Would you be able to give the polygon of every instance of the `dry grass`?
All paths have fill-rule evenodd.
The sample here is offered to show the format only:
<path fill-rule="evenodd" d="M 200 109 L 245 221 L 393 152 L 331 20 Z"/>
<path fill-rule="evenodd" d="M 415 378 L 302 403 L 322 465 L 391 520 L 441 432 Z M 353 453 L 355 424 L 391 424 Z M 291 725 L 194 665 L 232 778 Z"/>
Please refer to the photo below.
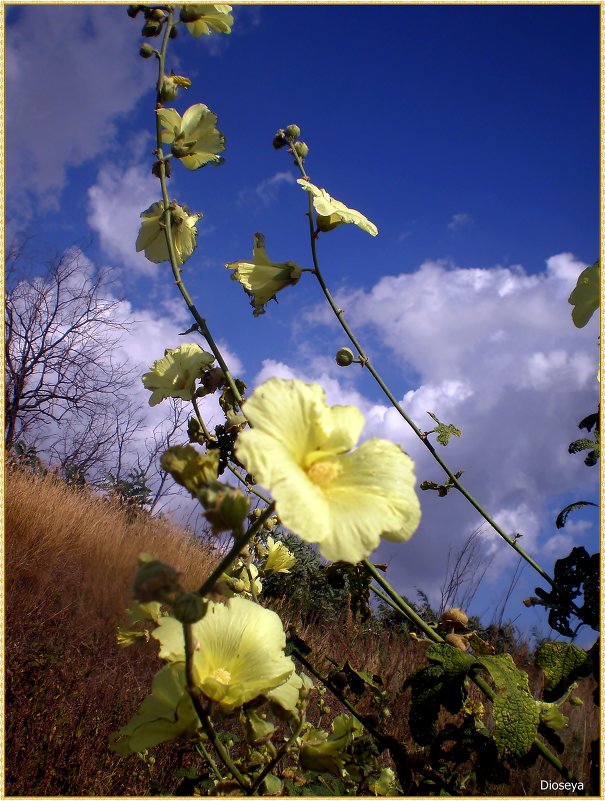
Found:
<path fill-rule="evenodd" d="M 6 711 L 6 791 L 8 795 L 35 796 L 64 795 L 119 796 L 175 793 L 175 769 L 188 763 L 188 752 L 177 744 L 157 748 L 151 784 L 147 766 L 136 757 L 121 758 L 108 751 L 108 735 L 126 723 L 148 690 L 160 661 L 150 657 L 152 646 L 121 649 L 116 646 L 115 631 L 128 604 L 138 554 L 144 550 L 180 569 L 186 587 L 200 586 L 216 558 L 207 549 L 188 541 L 180 530 L 150 519 L 129 525 L 120 511 L 90 493 L 70 490 L 62 483 L 17 472 L 8 472 L 6 484 Z M 405 678 L 424 662 L 425 645 L 408 641 L 393 632 L 367 632 L 354 625 L 344 611 L 341 620 L 329 623 L 319 620 L 298 629 L 313 649 L 313 662 L 322 669 L 329 669 L 328 655 L 341 663 L 347 657 L 356 668 L 381 675 L 391 698 L 389 732 L 414 750 L 408 731 L 409 692 L 400 692 Z M 598 732 L 598 711 L 591 702 L 592 683 L 584 681 L 578 692 L 586 704 L 566 710 L 571 722 L 563 737 L 567 746 L 564 759 L 578 779 L 588 783 L 588 749 Z M 493 789 L 500 795 L 554 795 L 540 790 L 540 779 L 561 780 L 556 771 L 540 761 L 533 767 L 516 773 L 510 785 Z M 539 675 L 528 667 L 533 688 L 539 689 Z M 295 613 L 284 612 L 284 623 L 297 623 Z M 335 716 L 341 712 L 338 702 L 330 702 Z M 318 712 L 311 711 L 309 717 L 313 722 Z"/>

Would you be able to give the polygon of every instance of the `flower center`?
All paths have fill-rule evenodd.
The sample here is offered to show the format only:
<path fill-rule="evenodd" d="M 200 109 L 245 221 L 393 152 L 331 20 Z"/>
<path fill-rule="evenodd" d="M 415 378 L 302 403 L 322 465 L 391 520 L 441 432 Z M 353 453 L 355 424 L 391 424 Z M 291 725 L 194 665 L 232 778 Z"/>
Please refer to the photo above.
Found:
<path fill-rule="evenodd" d="M 223 668 L 217 668 L 210 674 L 210 678 L 214 679 L 218 682 L 224 685 L 228 685 L 231 680 L 231 672 Z"/>
<path fill-rule="evenodd" d="M 342 471 L 342 467 L 338 461 L 328 460 L 321 460 L 313 463 L 307 470 L 307 474 L 312 482 L 319 486 L 324 486 L 332 482 Z"/>

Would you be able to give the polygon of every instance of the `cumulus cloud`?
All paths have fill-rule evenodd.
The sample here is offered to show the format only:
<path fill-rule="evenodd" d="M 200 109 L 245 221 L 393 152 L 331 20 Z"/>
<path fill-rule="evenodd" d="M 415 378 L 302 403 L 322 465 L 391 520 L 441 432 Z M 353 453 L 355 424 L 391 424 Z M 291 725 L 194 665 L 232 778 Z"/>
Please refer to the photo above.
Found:
<path fill-rule="evenodd" d="M 134 31 L 124 21 L 123 9 L 107 7 L 101 15 L 97 9 L 85 6 L 21 6 L 7 30 L 6 55 L 6 147 L 13 154 L 7 163 L 7 186 L 10 212 L 18 207 L 21 218 L 27 209 L 30 214 L 39 206 L 58 207 L 68 168 L 82 164 L 115 146 L 116 125 L 121 116 L 130 111 L 149 85 L 144 64 L 138 56 Z"/>
<path fill-rule="evenodd" d="M 281 171 L 276 173 L 272 176 L 261 181 L 253 188 L 246 188 L 240 191 L 238 197 L 238 201 L 240 204 L 260 202 L 267 205 L 276 199 L 281 186 L 286 185 L 293 185 L 295 182 L 295 177 L 291 172 Z"/>
<path fill-rule="evenodd" d="M 474 223 L 474 221 L 471 215 L 466 213 L 454 213 L 451 219 L 447 226 L 450 231 L 454 232 L 462 229 L 471 227 Z"/>
<path fill-rule="evenodd" d="M 598 392 L 595 376 L 598 356 L 595 325 L 579 330 L 572 325 L 567 299 L 584 265 L 567 252 L 548 259 L 544 272 L 530 276 L 522 267 L 462 268 L 442 262 L 425 262 L 413 273 L 382 277 L 371 289 L 337 292 L 337 304 L 346 309 L 348 321 L 361 337 L 383 345 L 376 358 L 377 367 L 390 366 L 392 386 L 416 376 L 412 388 L 397 393 L 406 411 L 424 432 L 435 426 L 426 411 L 433 411 L 444 423 L 454 423 L 464 434 L 445 448 L 436 446 L 453 470 L 464 469 L 463 482 L 509 535 L 522 534 L 520 545 L 550 568 L 552 561 L 566 555 L 572 542 L 596 546 L 596 532 L 590 523 L 558 534 L 553 521 L 566 493 L 594 491 L 598 477 L 567 452 L 568 443 L 577 437 L 577 422 L 596 407 Z M 437 596 L 450 546 L 458 549 L 482 519 L 460 494 L 452 491 L 443 499 L 432 491 L 419 492 L 424 513 L 420 529 L 405 546 L 382 545 L 378 559 L 391 559 L 390 576 L 404 592 L 419 586 Z M 319 382 L 327 389 L 328 403 L 354 403 L 366 414 L 365 436 L 382 436 L 398 442 L 415 460 L 418 480 L 445 481 L 444 473 L 395 410 L 370 389 L 360 370 L 329 367 L 322 357 L 310 358 L 301 367 L 266 361 L 256 381 L 275 375 Z M 484 526 L 481 534 L 485 558 L 496 557 L 497 570 L 488 571 L 486 580 L 502 583 L 503 578 L 519 559 L 497 534 Z M 333 323 L 333 318 L 313 307 L 304 318 L 310 323 Z M 532 591 L 537 578 L 528 567 L 517 592 Z"/>
<path fill-rule="evenodd" d="M 115 165 L 106 164 L 99 171 L 96 183 L 88 189 L 88 225 L 98 234 L 101 247 L 110 258 L 135 271 L 145 275 L 156 275 L 159 266 L 149 262 L 142 253 L 136 253 L 135 244 L 141 222 L 139 214 L 159 199 L 158 180 L 152 176 L 147 166 L 133 165 L 124 171 Z"/>

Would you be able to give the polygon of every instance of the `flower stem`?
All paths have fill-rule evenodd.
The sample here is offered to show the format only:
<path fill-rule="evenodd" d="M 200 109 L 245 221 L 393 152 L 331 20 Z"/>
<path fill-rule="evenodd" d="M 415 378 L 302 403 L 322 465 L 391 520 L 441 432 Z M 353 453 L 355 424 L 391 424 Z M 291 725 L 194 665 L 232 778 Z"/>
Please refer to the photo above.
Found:
<path fill-rule="evenodd" d="M 261 528 L 265 522 L 272 514 L 274 510 L 274 503 L 271 503 L 254 522 L 243 537 L 237 538 L 230 549 L 197 591 L 202 596 L 206 595 L 212 588 L 216 582 L 246 545 Z"/>
<path fill-rule="evenodd" d="M 160 119 L 156 113 L 156 130 L 157 154 L 159 165 L 159 173 L 164 211 L 164 229 L 171 268 L 178 288 L 185 302 L 197 325 L 200 334 L 204 337 L 222 370 L 237 402 L 241 409 L 243 399 L 229 370 L 220 350 L 212 336 L 205 320 L 200 314 L 192 300 L 183 282 L 174 247 L 171 228 L 171 211 L 167 188 L 166 163 L 162 147 L 161 126 Z M 158 108 L 162 102 L 160 93 L 165 69 L 166 53 L 172 27 L 176 24 L 173 20 L 173 11 L 170 9 L 165 27 L 161 49 L 159 53 L 158 64 L 159 73 L 156 88 L 156 104 Z"/>

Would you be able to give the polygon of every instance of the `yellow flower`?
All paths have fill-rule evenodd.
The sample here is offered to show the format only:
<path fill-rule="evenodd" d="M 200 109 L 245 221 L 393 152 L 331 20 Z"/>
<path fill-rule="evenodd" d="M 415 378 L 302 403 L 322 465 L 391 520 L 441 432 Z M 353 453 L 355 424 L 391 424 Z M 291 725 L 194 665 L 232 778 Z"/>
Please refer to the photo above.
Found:
<path fill-rule="evenodd" d="M 172 144 L 172 152 L 187 169 L 194 170 L 210 162 L 220 165 L 221 159 L 217 154 L 223 151 L 225 146 L 224 136 L 216 129 L 217 117 L 204 104 L 198 103 L 187 109 L 182 117 L 173 108 L 161 108 L 156 111 L 163 130 L 161 136 L 162 142 Z"/>
<path fill-rule="evenodd" d="M 234 262 L 226 264 L 227 269 L 235 270 L 231 278 L 240 282 L 251 299 L 251 304 L 254 309 L 254 317 L 265 313 L 265 304 L 276 296 L 276 293 L 287 286 L 296 284 L 302 273 L 301 268 L 293 262 L 274 263 L 268 257 L 265 247 L 265 236 L 261 233 L 255 233 L 254 238 L 252 261 L 248 262 Z"/>
<path fill-rule="evenodd" d="M 193 661 L 193 672 L 196 685 L 208 697 L 219 703 L 222 709 L 227 712 L 284 684 L 295 670 L 292 660 L 284 654 L 286 639 L 281 621 L 276 613 L 246 599 L 234 597 L 225 604 L 209 601 L 206 616 L 192 626 L 193 635 L 197 643 Z M 171 662 L 185 662 L 183 626 L 173 617 L 164 617 L 152 635 L 161 642 L 160 657 Z"/>
<path fill-rule="evenodd" d="M 166 241 L 164 219 L 164 202 L 153 203 L 146 211 L 141 213 L 142 224 L 136 242 L 136 252 L 144 250 L 146 258 L 155 264 L 170 260 Z M 170 207 L 171 215 L 171 230 L 177 265 L 181 265 L 191 256 L 197 245 L 196 238 L 197 234 L 196 223 L 203 216 L 199 214 L 190 214 L 189 209 L 173 203 Z"/>
<path fill-rule="evenodd" d="M 274 541 L 272 537 L 267 537 L 268 554 L 267 559 L 263 567 L 264 574 L 281 573 L 288 573 L 290 568 L 296 563 L 296 559 L 282 542 L 278 541 Z"/>
<path fill-rule="evenodd" d="M 167 397 L 178 398 L 185 400 L 191 400 L 195 391 L 195 382 L 214 360 L 214 356 L 202 350 L 198 345 L 192 343 L 182 345 L 175 349 L 166 349 L 164 357 L 155 361 L 150 370 L 142 376 L 143 385 L 152 392 L 149 402 L 150 407 L 156 405 Z"/>
<path fill-rule="evenodd" d="M 181 7 L 181 21 L 185 22 L 188 30 L 194 37 L 198 37 L 202 35 L 208 35 L 212 32 L 221 33 L 230 33 L 233 22 L 233 16 L 229 13 L 232 9 L 231 5 L 221 4 L 188 4 Z"/>
<path fill-rule="evenodd" d="M 390 541 L 406 541 L 415 532 L 420 520 L 420 505 L 414 489 L 415 479 L 413 462 L 396 444 L 380 439 L 370 439 L 353 451 L 364 425 L 363 414 L 354 406 L 326 406 L 324 390 L 318 385 L 274 378 L 257 388 L 243 407 L 253 427 L 239 435 L 235 454 L 259 484 L 271 490 L 279 517 L 283 524 L 305 541 L 318 543 L 320 552 L 329 560 L 356 563 L 366 557 L 378 546 L 381 536 Z"/>
<path fill-rule="evenodd" d="M 319 230 L 327 231 L 343 223 L 352 223 L 374 236 L 378 235 L 378 230 L 376 226 L 358 211 L 349 208 L 339 201 L 331 197 L 325 190 L 317 187 L 305 179 L 298 179 L 297 182 L 302 188 L 313 196 L 313 205 L 317 214 L 317 222 Z"/>
<path fill-rule="evenodd" d="M 291 712 L 295 709 L 299 699 L 300 691 L 303 685 L 302 679 L 297 673 L 293 672 L 287 681 L 275 689 L 267 693 L 267 698 L 276 703 L 284 709 Z"/>

